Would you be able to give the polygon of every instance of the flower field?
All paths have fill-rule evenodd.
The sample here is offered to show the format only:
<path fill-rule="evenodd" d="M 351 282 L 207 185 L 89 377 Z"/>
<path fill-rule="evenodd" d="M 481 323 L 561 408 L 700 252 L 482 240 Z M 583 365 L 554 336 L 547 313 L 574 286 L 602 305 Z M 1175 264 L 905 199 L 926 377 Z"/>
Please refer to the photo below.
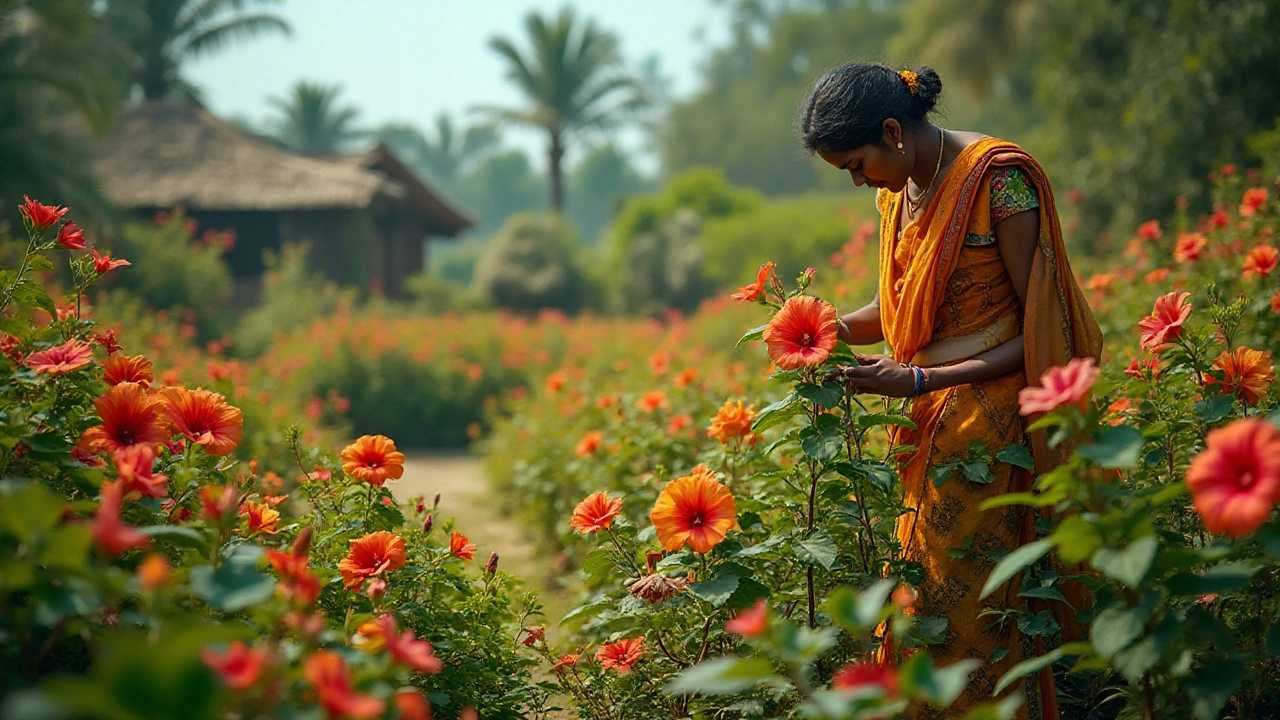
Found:
<path fill-rule="evenodd" d="M 0 395 L 0 542 L 6 553 L 0 581 L 0 682 L 4 717 L 538 717 L 561 704 L 581 718 L 724 717 L 874 718 L 964 706 L 969 718 L 1011 718 L 1053 671 L 1064 717 L 1268 717 L 1279 713 L 1280 659 L 1280 400 L 1272 360 L 1280 348 L 1279 187 L 1224 169 L 1215 188 L 1218 211 L 1204 218 L 1179 213 L 1141 226 L 1109 255 L 1075 263 L 1107 339 L 1101 368 L 1080 360 L 1052 370 L 1019 397 L 1022 410 L 1071 460 L 1037 479 L 1034 492 L 988 497 L 984 512 L 1035 512 L 1037 539 L 1014 552 L 990 554 L 983 595 L 1001 599 L 972 622 L 1017 628 L 1028 642 L 990 657 L 935 665 L 929 647 L 948 636 L 947 620 L 918 612 L 919 566 L 902 558 L 893 522 L 903 513 L 905 402 L 854 394 L 830 373 L 855 358 L 835 337 L 835 313 L 870 295 L 875 276 L 865 261 L 875 230 L 857 229 L 842 252 L 788 283 L 767 266 L 736 294 L 662 321 L 544 314 L 535 318 L 479 313 L 415 319 L 350 306 L 279 337 L 259 358 L 236 360 L 225 342 L 196 348 L 186 318 L 107 328 L 93 318 L 99 278 L 130 269 L 89 245 L 64 209 L 29 200 L 23 209 L 29 243 L 18 267 L 0 272 L 2 347 L 8 378 Z M 429 497 L 398 507 L 388 489 L 402 476 L 405 447 L 478 440 L 497 496 L 542 549 L 581 571 L 580 604 L 565 617 L 541 617 L 537 598 L 508 577 L 498 553 L 485 558 Z M 936 468 L 932 483 L 988 483 L 999 464 L 1029 467 L 1028 448 L 975 446 Z M 53 291 L 54 263 L 67 263 L 71 287 Z M 947 552 L 987 553 L 976 541 Z M 545 626 L 564 630 L 551 648 Z"/>

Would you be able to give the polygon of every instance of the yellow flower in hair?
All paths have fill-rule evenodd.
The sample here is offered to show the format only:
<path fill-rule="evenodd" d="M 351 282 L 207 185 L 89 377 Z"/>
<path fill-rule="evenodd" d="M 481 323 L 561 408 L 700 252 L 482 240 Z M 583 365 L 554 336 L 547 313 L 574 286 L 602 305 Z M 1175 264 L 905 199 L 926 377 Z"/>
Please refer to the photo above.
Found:
<path fill-rule="evenodd" d="M 899 74 L 908 87 L 912 95 L 916 95 L 919 89 L 917 73 L 910 70 L 902 70 Z"/>

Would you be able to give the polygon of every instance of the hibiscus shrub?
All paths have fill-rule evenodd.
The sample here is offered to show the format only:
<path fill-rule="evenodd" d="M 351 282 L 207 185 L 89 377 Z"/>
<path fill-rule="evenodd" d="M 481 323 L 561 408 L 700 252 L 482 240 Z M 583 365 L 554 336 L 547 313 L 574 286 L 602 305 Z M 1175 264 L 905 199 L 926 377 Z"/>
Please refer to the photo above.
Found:
<path fill-rule="evenodd" d="M 521 655 L 521 630 L 539 609 L 533 596 L 517 594 L 495 555 L 477 560 L 474 547 L 447 522 L 436 522 L 422 500 L 406 519 L 387 487 L 402 475 L 404 458 L 386 436 L 363 436 L 334 459 L 327 453 L 305 447 L 296 428 L 281 438 L 296 481 L 234 458 L 243 438 L 244 414 L 219 392 L 156 382 L 149 358 L 129 355 L 76 311 L 76 301 L 104 272 L 120 272 L 93 257 L 70 259 L 74 289 L 64 313 L 31 274 L 51 268 L 50 251 L 84 249 L 84 237 L 72 223 L 57 225 L 66 211 L 29 200 L 23 207 L 29 242 L 18 269 L 0 271 L 0 321 L 6 382 L 0 389 L 0 682 L 0 716 L 7 718 L 84 717 L 206 718 L 309 715 L 336 718 L 456 718 L 477 710 L 485 718 L 540 716 L 548 692 L 529 678 L 535 659 Z M 41 311 L 53 319 L 40 327 L 31 320 Z"/>
<path fill-rule="evenodd" d="M 507 401 L 515 411 L 488 440 L 494 483 L 549 536 L 582 558 L 584 602 L 561 622 L 571 632 L 565 651 L 543 650 L 583 717 L 616 717 L 625 695 L 624 716 L 894 716 L 909 698 L 945 706 L 971 667 L 943 669 L 922 682 L 929 641 L 945 632 L 945 619 L 910 616 L 911 594 L 880 577 L 918 580 L 916 569 L 897 560 L 890 520 L 901 512 L 895 460 L 880 426 L 910 423 L 894 404 L 869 403 L 823 377 L 823 363 L 848 362 L 847 349 L 831 341 L 788 352 L 774 322 L 769 352 L 791 394 L 770 393 L 753 372 L 734 377 L 731 356 L 701 349 L 673 358 L 700 376 L 697 393 L 686 393 L 634 358 L 628 367 L 568 366 L 534 396 Z M 1280 686 L 1280 516 L 1280 394 L 1274 384 L 1273 354 L 1280 350 L 1280 276 L 1274 237 L 1280 222 L 1277 188 L 1223 172 L 1213 216 L 1144 224 L 1125 250 L 1125 268 L 1083 280 L 1108 339 L 1101 370 L 1081 361 L 1054 370 L 1024 394 L 1024 411 L 1046 414 L 1033 425 L 1076 449 L 1067 464 L 1038 478 L 1034 493 L 993 498 L 984 509 L 1022 503 L 1043 512 L 1042 538 L 1004 557 L 993 569 L 983 595 L 1012 582 L 1022 595 L 1053 603 L 1066 600 L 1056 585 L 1068 567 L 1091 591 L 1091 604 L 1066 610 L 1088 629 L 1083 640 L 1063 644 L 1057 623 L 1040 623 L 1026 610 L 1011 607 L 1007 620 L 1044 639 L 1050 653 L 1027 659 L 996 682 L 1003 692 L 1047 668 L 1091 679 L 1094 695 L 1060 696 L 1067 716 L 1269 717 L 1280 714 L 1274 688 Z M 768 267 L 736 297 L 786 307 L 821 338 L 828 306 L 815 298 L 782 292 Z M 850 284 L 866 282 L 868 233 L 859 233 L 832 259 Z M 663 421 L 687 414 L 713 437 L 663 436 Z M 1017 461 L 1018 454 L 991 447 L 970 459 L 985 462 Z M 982 717 L 1007 717 L 1017 697 L 982 711 Z M 886 664 L 871 659 L 885 637 L 894 641 Z M 747 352 L 766 331 L 763 326 L 744 337 Z M 836 297 L 868 297 L 838 286 Z"/>

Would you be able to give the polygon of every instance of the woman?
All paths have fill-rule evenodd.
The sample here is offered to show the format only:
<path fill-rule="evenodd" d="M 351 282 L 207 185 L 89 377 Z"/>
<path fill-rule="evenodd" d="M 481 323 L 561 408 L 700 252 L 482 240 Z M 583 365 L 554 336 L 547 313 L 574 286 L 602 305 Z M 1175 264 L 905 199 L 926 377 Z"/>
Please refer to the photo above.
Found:
<path fill-rule="evenodd" d="M 1032 515 L 1014 507 L 980 513 L 979 506 L 987 497 L 1031 489 L 1031 473 L 999 461 L 991 468 L 996 480 L 986 485 L 952 477 L 940 487 L 930 479 L 929 468 L 968 456 L 972 442 L 981 441 L 991 453 L 1013 444 L 1030 444 L 1038 473 L 1062 460 L 1036 432 L 1027 439 L 1017 393 L 1048 369 L 1077 357 L 1099 357 L 1102 335 L 1068 266 L 1050 184 L 1038 164 L 1016 145 L 973 132 L 949 131 L 929 122 L 943 85 L 931 68 L 900 72 L 882 65 L 854 63 L 833 70 L 817 82 L 802 112 L 803 145 L 835 168 L 849 173 L 856 187 L 875 186 L 881 215 L 879 289 L 871 304 L 842 317 L 841 339 L 854 346 L 887 342 L 892 356 L 858 355 L 859 366 L 843 370 L 858 392 L 914 398 L 911 415 L 918 428 L 896 441 L 919 447 L 902 471 L 908 511 L 895 525 L 905 556 L 922 564 L 925 576 L 916 605 L 921 615 L 948 618 L 947 640 L 929 651 L 940 665 L 974 657 L 985 663 L 970 679 L 969 689 L 948 715 L 990 699 L 998 677 L 1036 650 L 1009 622 L 995 623 L 980 613 L 1019 605 L 1016 580 L 983 601 L 977 598 L 996 558 L 1033 539 Z M 1024 686 L 1028 701 L 1022 717 L 1058 717 L 1050 673 Z"/>

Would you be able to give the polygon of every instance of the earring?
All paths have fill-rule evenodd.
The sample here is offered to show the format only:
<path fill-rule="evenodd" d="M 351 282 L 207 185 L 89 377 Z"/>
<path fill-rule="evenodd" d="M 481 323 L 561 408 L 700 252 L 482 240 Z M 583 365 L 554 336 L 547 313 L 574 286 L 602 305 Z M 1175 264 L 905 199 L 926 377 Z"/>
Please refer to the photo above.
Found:
<path fill-rule="evenodd" d="M 902 142 L 898 141 L 896 145 L 897 149 L 899 149 L 904 155 L 906 151 L 902 148 L 904 147 Z"/>

